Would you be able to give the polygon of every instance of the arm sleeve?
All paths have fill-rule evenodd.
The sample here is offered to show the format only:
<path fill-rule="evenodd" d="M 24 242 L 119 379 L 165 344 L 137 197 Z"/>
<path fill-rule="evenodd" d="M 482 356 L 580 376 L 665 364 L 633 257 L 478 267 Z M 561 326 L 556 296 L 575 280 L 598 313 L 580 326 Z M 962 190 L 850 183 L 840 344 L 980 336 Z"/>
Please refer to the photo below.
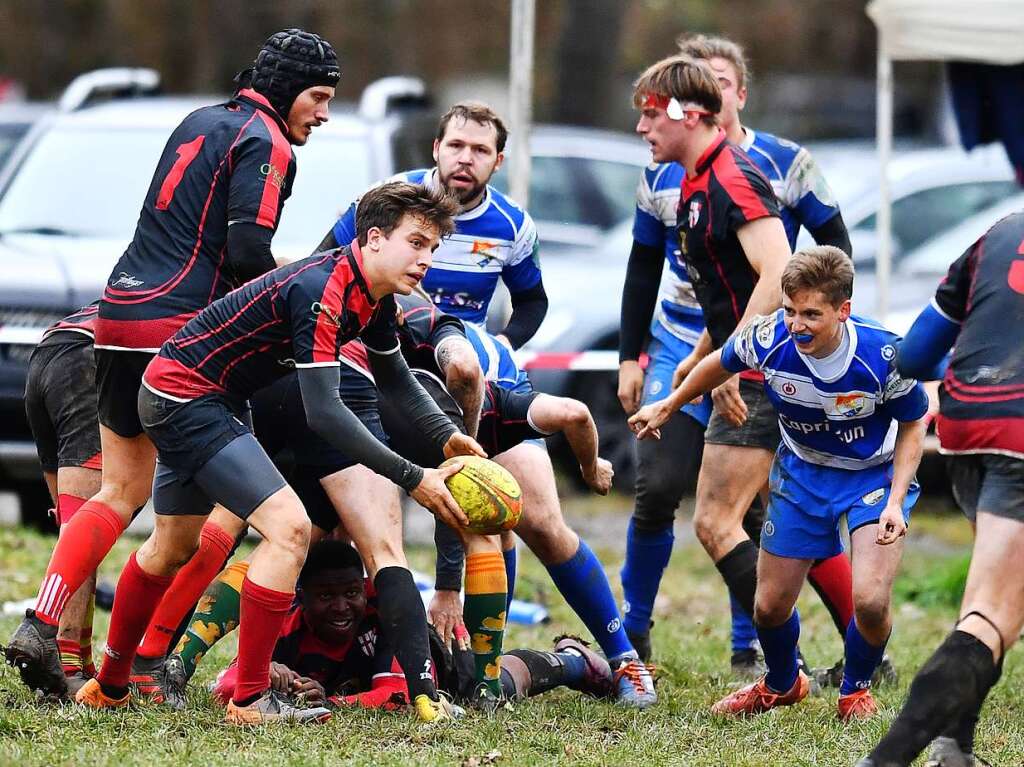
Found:
<path fill-rule="evenodd" d="M 507 325 L 502 332 L 507 337 L 513 348 L 518 349 L 534 335 L 542 323 L 548 308 L 548 299 L 542 282 L 539 278 L 533 287 L 520 291 L 510 293 L 512 312 Z"/>
<path fill-rule="evenodd" d="M 807 227 L 817 245 L 830 245 L 838 248 L 852 258 L 852 245 L 847 228 L 840 212 L 837 210 L 835 214 L 821 225 L 816 227 Z"/>
<path fill-rule="evenodd" d="M 392 402 L 396 410 L 433 444 L 442 447 L 452 435 L 458 431 L 456 427 L 431 398 L 411 373 L 401 354 L 396 350 L 390 353 L 381 354 L 368 347 L 371 368 L 380 391 Z"/>
<path fill-rule="evenodd" d="M 435 590 L 460 591 L 462 586 L 462 577 L 465 553 L 463 545 L 456 532 L 439 520 L 435 520 L 434 538 L 436 550 L 435 577 Z"/>
<path fill-rule="evenodd" d="M 325 236 L 318 246 L 314 249 L 313 254 L 337 248 L 339 244 L 335 238 L 333 227 Z"/>
<path fill-rule="evenodd" d="M 237 279 L 237 284 L 242 284 L 267 272 L 276 266 L 270 247 L 274 232 L 266 227 L 247 222 L 235 222 L 228 227 L 226 259 Z"/>
<path fill-rule="evenodd" d="M 960 325 L 939 312 L 933 304 L 929 304 L 919 315 L 899 346 L 896 361 L 897 368 L 902 375 L 920 380 L 940 380 L 944 375 L 948 361 L 947 354 L 954 344 L 959 333 Z"/>
<path fill-rule="evenodd" d="M 423 478 L 423 470 L 392 451 L 369 432 L 358 418 L 346 407 L 339 394 L 339 376 L 337 367 L 305 367 L 297 369 L 300 391 L 308 424 L 323 438 L 358 462 L 387 478 L 407 491 L 413 490 Z"/>
<path fill-rule="evenodd" d="M 637 360 L 644 344 L 657 301 L 658 292 L 663 269 L 664 257 L 660 247 L 646 244 L 634 239 L 628 263 L 622 295 L 620 324 L 619 361 Z"/>
<path fill-rule="evenodd" d="M 290 146 L 283 137 L 268 137 L 253 129 L 235 146 L 232 157 L 227 206 L 227 218 L 229 225 L 241 222 L 252 223 L 276 231 L 284 203 L 290 193 L 295 171 L 295 164 Z"/>
<path fill-rule="evenodd" d="M 347 245 L 355 239 L 357 230 L 356 225 L 356 216 L 358 201 L 351 204 L 343 215 L 337 221 L 331 231 L 335 242 L 339 245 Z"/>

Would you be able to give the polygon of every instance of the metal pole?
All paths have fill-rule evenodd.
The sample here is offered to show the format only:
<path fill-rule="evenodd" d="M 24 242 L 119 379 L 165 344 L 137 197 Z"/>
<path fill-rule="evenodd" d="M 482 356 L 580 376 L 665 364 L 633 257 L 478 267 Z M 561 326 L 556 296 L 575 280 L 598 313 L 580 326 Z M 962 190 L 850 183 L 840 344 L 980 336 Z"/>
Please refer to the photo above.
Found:
<path fill-rule="evenodd" d="M 891 195 L 888 172 L 889 163 L 892 151 L 893 131 L 893 79 L 892 62 L 887 53 L 884 36 L 880 31 L 878 40 L 876 130 L 878 158 L 880 167 L 879 186 L 879 205 L 876 220 L 876 232 L 878 244 L 876 258 L 877 295 L 876 302 L 876 319 L 883 324 L 888 313 L 891 269 Z"/>
<path fill-rule="evenodd" d="M 532 117 L 532 100 L 535 12 L 535 0 L 512 0 L 510 60 L 510 111 L 509 115 L 510 141 L 507 149 L 509 156 L 509 189 L 511 198 L 524 208 L 528 205 L 531 160 L 529 146 L 529 136 Z"/>

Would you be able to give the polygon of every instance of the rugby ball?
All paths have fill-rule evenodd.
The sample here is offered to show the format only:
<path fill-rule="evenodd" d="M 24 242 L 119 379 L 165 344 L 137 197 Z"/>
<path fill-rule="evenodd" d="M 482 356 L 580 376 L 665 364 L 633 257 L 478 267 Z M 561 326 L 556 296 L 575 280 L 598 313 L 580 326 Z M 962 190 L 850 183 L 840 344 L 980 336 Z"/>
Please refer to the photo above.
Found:
<path fill-rule="evenodd" d="M 493 461 L 475 456 L 460 456 L 444 461 L 441 468 L 456 462 L 463 464 L 461 470 L 446 479 L 446 484 L 454 499 L 469 519 L 468 530 L 477 533 L 491 535 L 515 528 L 522 515 L 522 495 L 520 486 L 514 476 L 506 469 Z"/>

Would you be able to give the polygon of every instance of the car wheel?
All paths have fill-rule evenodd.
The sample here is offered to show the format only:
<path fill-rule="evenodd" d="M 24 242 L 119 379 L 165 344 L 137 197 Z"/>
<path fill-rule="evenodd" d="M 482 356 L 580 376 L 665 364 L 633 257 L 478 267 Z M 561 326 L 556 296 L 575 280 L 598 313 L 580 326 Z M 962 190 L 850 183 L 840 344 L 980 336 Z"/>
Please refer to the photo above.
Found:
<path fill-rule="evenodd" d="M 615 489 L 625 493 L 633 494 L 636 475 L 636 441 L 627 424 L 627 419 L 618 399 L 617 390 L 618 386 L 617 375 L 612 372 L 594 372 L 579 375 L 572 388 L 573 396 L 587 404 L 596 424 L 600 440 L 600 455 L 611 462 L 615 471 L 613 483 Z"/>

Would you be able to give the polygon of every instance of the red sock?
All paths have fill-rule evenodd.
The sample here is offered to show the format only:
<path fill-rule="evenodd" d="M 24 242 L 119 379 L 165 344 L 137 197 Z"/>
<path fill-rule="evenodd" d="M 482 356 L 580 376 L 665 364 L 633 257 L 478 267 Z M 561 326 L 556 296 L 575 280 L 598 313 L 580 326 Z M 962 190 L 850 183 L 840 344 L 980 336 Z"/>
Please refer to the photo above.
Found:
<path fill-rule="evenodd" d="M 42 620 L 53 625 L 57 624 L 68 600 L 79 588 L 89 575 L 95 571 L 126 526 L 119 516 L 106 505 L 95 501 L 89 501 L 82 506 L 62 529 L 37 598 L 35 613 Z"/>
<path fill-rule="evenodd" d="M 850 560 L 843 552 L 813 566 L 808 573 L 808 580 L 817 592 L 830 613 L 841 636 L 845 638 L 846 630 L 854 614 L 852 592 L 852 572 Z"/>
<path fill-rule="evenodd" d="M 138 644 L 160 599 L 172 582 L 174 576 L 161 576 L 148 574 L 137 564 L 136 555 L 133 551 L 121 573 L 116 589 L 104 661 L 97 679 L 105 686 L 115 688 L 127 686 L 132 664 Z"/>
<path fill-rule="evenodd" d="M 57 500 L 56 513 L 58 526 L 66 525 L 88 500 L 80 497 L 67 494 L 59 494 Z"/>
<path fill-rule="evenodd" d="M 234 701 L 246 701 L 261 694 L 270 686 L 269 667 L 276 642 L 294 599 L 294 593 L 277 591 L 257 585 L 246 577 L 242 584 L 239 625 L 239 645 L 237 661 L 237 681 L 233 697 Z"/>
<path fill-rule="evenodd" d="M 167 590 L 150 622 L 138 651 L 138 655 L 149 658 L 156 658 L 165 656 L 182 620 L 192 611 L 205 589 L 221 570 L 234 544 L 234 538 L 216 524 L 208 521 L 202 528 L 199 548 L 192 558 L 176 575 L 171 588 Z"/>

